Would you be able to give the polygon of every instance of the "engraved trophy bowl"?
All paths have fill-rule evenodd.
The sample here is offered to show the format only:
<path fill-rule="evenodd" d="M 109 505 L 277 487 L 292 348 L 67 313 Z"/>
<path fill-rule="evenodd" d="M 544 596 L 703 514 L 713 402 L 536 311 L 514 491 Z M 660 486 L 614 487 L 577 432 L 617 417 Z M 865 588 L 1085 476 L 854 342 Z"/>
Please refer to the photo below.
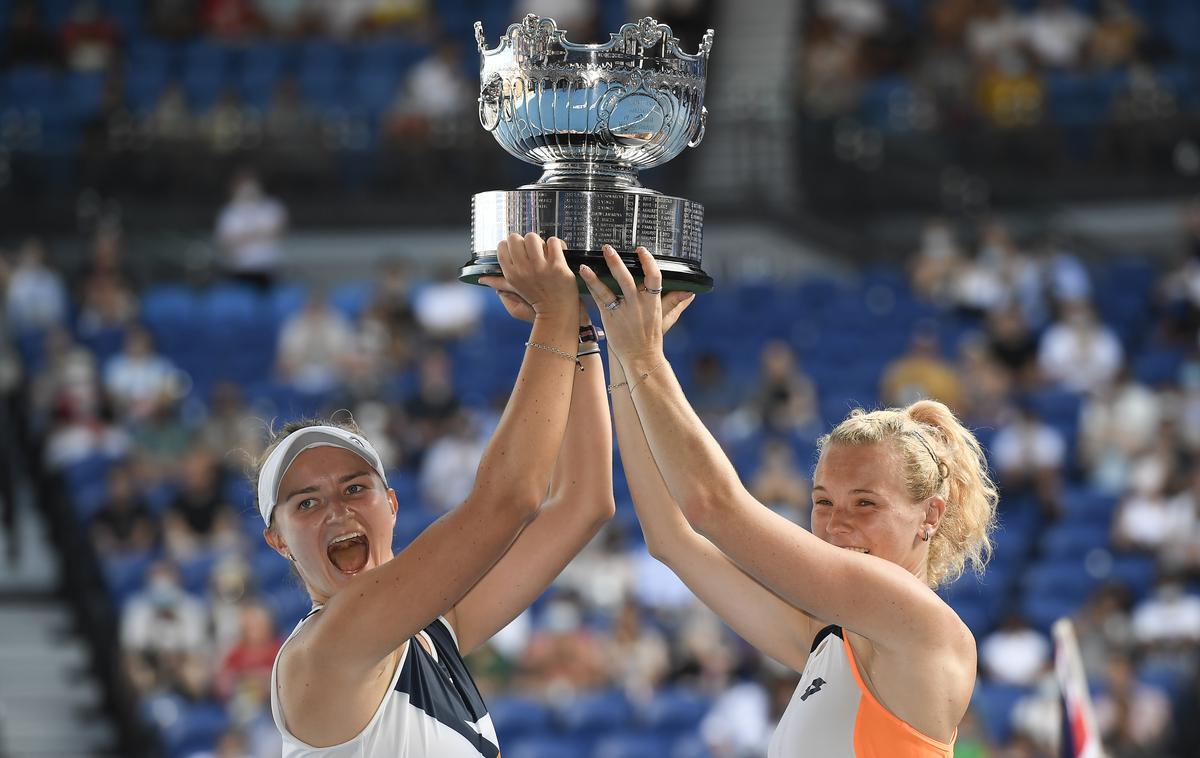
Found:
<path fill-rule="evenodd" d="M 570 43 L 553 20 L 531 14 L 510 26 L 495 48 L 488 49 L 481 22 L 474 25 L 481 58 L 480 123 L 508 153 L 544 168 L 539 181 L 516 189 L 481 192 L 472 198 L 471 259 L 460 269 L 460 280 L 476 284 L 480 276 L 501 274 L 494 246 L 511 231 L 562 238 L 572 270 L 585 262 L 612 285 L 600 248 L 607 243 L 615 248 L 638 279 L 642 275 L 633 249 L 644 245 L 656 258 L 664 277 L 664 289 L 708 292 L 713 280 L 701 269 L 703 206 L 689 200 L 664 195 L 639 184 L 637 170 L 663 164 L 703 139 L 707 114 L 703 101 L 713 31 L 708 29 L 696 54 L 683 53 L 670 28 L 649 17 L 622 26 L 605 44 Z"/>

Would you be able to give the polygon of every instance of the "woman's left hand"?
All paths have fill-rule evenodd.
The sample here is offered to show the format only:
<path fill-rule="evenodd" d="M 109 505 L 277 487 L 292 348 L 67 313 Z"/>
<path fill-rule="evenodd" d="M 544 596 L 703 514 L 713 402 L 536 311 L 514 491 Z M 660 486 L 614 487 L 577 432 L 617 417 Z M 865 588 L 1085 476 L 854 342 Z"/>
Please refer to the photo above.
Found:
<path fill-rule="evenodd" d="M 493 289 L 499 297 L 507 312 L 513 317 L 519 320 L 532 323 L 536 314 L 531 305 L 514 290 L 510 287 L 504 277 L 496 276 L 486 276 L 479 279 L 479 283 Z M 580 303 L 580 326 L 590 323 L 590 319 L 581 296 Z"/>
<path fill-rule="evenodd" d="M 620 257 L 611 246 L 605 245 L 603 249 L 606 264 L 621 289 L 620 300 L 587 265 L 580 266 L 579 272 L 598 306 L 610 347 L 627 368 L 645 362 L 653 362 L 661 359 L 664 328 L 663 320 L 663 297 L 659 294 L 650 294 L 647 289 L 662 289 L 662 275 L 653 256 L 643 247 L 638 247 L 636 251 L 644 276 L 644 286 L 639 289 L 632 275 Z M 687 293 L 673 292 L 668 294 L 672 324 L 693 296 Z M 615 302 L 620 303 L 614 308 L 608 307 Z"/>

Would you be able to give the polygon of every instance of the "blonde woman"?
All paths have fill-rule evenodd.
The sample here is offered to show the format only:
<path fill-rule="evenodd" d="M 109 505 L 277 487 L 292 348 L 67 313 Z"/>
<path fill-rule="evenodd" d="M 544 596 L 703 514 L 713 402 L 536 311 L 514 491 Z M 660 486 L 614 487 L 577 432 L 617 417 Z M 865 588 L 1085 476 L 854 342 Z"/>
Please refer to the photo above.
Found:
<path fill-rule="evenodd" d="M 988 554 L 997 498 L 978 443 L 943 404 L 924 400 L 902 409 L 853 413 L 819 442 L 819 459 L 813 477 L 812 533 L 773 513 L 749 494 L 721 449 L 691 409 L 662 350 L 662 335 L 690 300 L 678 292 L 661 297 L 662 277 L 654 260 L 643 248 L 637 251 L 646 282 L 640 287 L 611 247 L 604 257 L 622 292 L 615 294 L 588 268 L 580 272 L 601 309 L 611 351 L 612 393 L 621 458 L 650 551 L 674 570 L 731 627 L 767 655 L 801 673 L 801 681 L 773 737 L 769 757 L 880 758 L 949 757 L 975 684 L 976 650 L 972 633 L 933 589 L 959 575 L 967 563 L 982 567 Z"/>

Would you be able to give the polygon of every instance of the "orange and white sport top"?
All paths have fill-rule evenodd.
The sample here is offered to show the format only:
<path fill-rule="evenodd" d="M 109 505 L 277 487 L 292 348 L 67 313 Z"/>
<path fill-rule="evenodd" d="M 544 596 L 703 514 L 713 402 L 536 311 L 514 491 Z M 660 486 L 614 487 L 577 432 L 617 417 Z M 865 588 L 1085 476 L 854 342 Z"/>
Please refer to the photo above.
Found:
<path fill-rule="evenodd" d="M 888 711 L 869 691 L 859 673 L 849 641 L 845 639 L 840 627 L 830 626 L 821 630 L 816 636 L 799 684 L 771 740 L 767 758 L 805 758 L 810 756 L 824 758 L 953 758 L 953 746 L 930 738 Z"/>

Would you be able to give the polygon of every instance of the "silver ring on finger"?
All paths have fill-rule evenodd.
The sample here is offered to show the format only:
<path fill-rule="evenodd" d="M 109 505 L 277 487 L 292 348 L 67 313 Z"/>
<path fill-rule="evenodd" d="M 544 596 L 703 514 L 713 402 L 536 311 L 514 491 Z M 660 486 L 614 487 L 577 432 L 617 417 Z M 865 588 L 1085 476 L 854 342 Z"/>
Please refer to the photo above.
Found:
<path fill-rule="evenodd" d="M 648 294 L 655 295 L 660 295 L 663 291 L 663 287 L 655 288 L 651 288 L 647 287 L 644 291 Z"/>
<path fill-rule="evenodd" d="M 619 296 L 614 298 L 611 302 L 605 304 L 604 306 L 609 312 L 617 310 L 621 304 L 621 299 Z"/>

